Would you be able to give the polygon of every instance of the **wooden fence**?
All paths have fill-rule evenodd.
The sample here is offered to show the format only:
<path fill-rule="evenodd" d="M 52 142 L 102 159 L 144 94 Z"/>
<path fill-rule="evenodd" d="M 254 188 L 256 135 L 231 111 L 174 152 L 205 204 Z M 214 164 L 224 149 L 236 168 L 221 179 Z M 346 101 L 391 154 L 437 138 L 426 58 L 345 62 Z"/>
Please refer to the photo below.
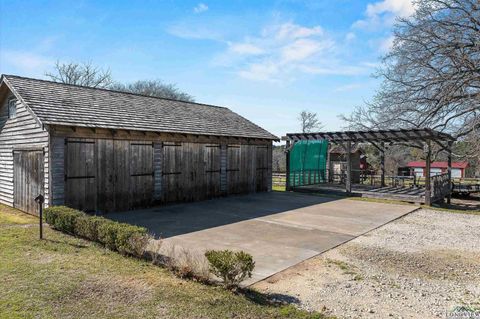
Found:
<path fill-rule="evenodd" d="M 448 173 L 437 175 L 431 177 L 431 188 L 430 186 L 431 192 L 431 202 L 433 203 L 437 201 L 442 200 L 448 195 L 451 193 L 451 186 Z"/>

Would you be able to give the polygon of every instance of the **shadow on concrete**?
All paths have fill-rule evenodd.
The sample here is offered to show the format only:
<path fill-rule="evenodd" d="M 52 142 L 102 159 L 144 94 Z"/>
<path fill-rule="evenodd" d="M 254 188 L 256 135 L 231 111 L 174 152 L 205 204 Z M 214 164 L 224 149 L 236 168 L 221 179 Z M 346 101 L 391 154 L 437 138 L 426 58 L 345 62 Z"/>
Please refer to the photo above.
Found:
<path fill-rule="evenodd" d="M 340 198 L 330 198 L 313 195 L 284 192 L 272 192 L 243 195 L 237 195 L 204 201 L 189 203 L 174 204 L 138 210 L 124 212 L 108 213 L 105 217 L 118 221 L 146 227 L 158 238 L 166 238 L 211 228 L 257 218 L 336 200 Z"/>

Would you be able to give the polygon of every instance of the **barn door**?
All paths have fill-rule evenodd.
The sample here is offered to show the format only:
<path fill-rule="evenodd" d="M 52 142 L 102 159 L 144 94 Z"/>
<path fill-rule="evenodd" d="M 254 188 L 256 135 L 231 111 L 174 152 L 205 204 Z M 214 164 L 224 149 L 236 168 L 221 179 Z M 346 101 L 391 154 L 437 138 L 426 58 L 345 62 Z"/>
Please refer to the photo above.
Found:
<path fill-rule="evenodd" d="M 140 143 L 130 143 L 130 180 L 131 206 L 132 208 L 149 206 L 153 200 L 154 182 L 153 151 L 153 143 L 147 143 L 144 142 Z"/>
<path fill-rule="evenodd" d="M 97 168 L 95 154 L 95 140 L 78 139 L 72 140 L 66 138 L 65 159 L 65 204 L 70 207 L 89 212 L 96 210 L 96 199 L 97 191 L 96 182 Z"/>
<path fill-rule="evenodd" d="M 267 163 L 268 155 L 268 146 L 256 146 L 256 191 L 259 192 L 268 191 L 268 167 Z"/>
<path fill-rule="evenodd" d="M 211 145 L 207 144 L 204 148 L 203 157 L 205 173 L 205 187 L 204 194 L 206 198 L 212 198 L 221 195 L 220 184 L 220 174 L 221 170 L 220 163 L 220 144 L 215 144 Z"/>
<path fill-rule="evenodd" d="M 44 194 L 44 157 L 43 150 L 27 151 L 19 151 L 15 150 L 13 154 L 14 160 L 14 207 L 31 214 L 38 214 L 38 206 L 34 200 L 39 194 Z"/>
<path fill-rule="evenodd" d="M 227 166 L 226 170 L 227 174 L 227 193 L 232 194 L 241 193 L 242 191 L 240 185 L 240 168 L 241 146 L 239 145 L 227 145 Z"/>
<path fill-rule="evenodd" d="M 179 201 L 183 199 L 183 178 L 181 169 L 182 165 L 182 143 L 167 143 L 166 141 L 163 145 L 163 170 L 162 168 L 163 180 L 162 186 L 163 192 L 163 201 L 168 202 L 172 202 Z"/>
<path fill-rule="evenodd" d="M 131 142 L 127 140 L 119 140 L 97 139 L 97 186 L 98 200 L 97 207 L 99 211 L 103 212 L 129 210 L 129 209 L 149 206 L 153 198 L 153 150 L 152 143 L 142 142 Z"/>

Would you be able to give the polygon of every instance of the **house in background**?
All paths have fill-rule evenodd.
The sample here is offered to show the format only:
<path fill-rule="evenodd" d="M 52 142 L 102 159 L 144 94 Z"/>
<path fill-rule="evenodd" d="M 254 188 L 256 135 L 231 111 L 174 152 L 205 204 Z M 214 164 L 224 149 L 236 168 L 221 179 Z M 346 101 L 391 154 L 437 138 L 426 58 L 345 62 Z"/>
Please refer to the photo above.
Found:
<path fill-rule="evenodd" d="M 341 146 L 337 145 L 332 145 L 328 152 L 327 164 L 327 168 L 329 176 L 329 181 L 334 182 L 339 182 L 342 176 L 346 171 L 347 163 L 346 152 Z M 354 183 L 360 183 L 361 170 L 367 170 L 368 166 L 364 152 L 357 146 L 351 149 L 351 155 L 352 181 Z"/>
<path fill-rule="evenodd" d="M 406 168 L 410 169 L 410 176 L 425 177 L 426 175 L 426 161 L 413 161 L 408 163 Z M 468 162 L 452 162 L 452 178 L 465 178 L 465 170 L 469 166 Z M 432 162 L 430 171 L 432 176 L 447 173 L 448 166 L 448 162 Z"/>
<path fill-rule="evenodd" d="M 42 193 L 46 200 L 45 205 L 65 205 L 86 211 L 102 212 L 127 210 L 167 202 L 193 201 L 239 193 L 271 191 L 272 143 L 277 137 L 225 107 L 215 106 L 72 85 L 2 74 L 0 81 L 0 202 L 34 214 L 38 208 L 33 198 Z"/>

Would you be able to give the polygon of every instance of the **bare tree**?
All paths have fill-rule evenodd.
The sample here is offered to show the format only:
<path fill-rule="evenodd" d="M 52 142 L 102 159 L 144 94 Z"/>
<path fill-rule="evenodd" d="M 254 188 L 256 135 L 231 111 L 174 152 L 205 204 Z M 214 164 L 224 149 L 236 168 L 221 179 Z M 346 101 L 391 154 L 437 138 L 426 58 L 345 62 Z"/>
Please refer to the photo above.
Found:
<path fill-rule="evenodd" d="M 311 112 L 305 110 L 299 113 L 298 119 L 300 123 L 301 127 L 303 133 L 310 132 L 311 132 L 317 129 L 321 129 L 323 127 L 322 123 L 318 120 L 318 116 L 317 113 Z"/>
<path fill-rule="evenodd" d="M 342 117 L 352 128 L 403 128 L 426 127 L 449 133 L 460 139 L 480 143 L 480 7 L 478 0 L 424 0 L 416 2 L 417 10 L 413 16 L 399 20 L 394 28 L 395 39 L 392 50 L 383 58 L 383 66 L 376 75 L 384 80 L 372 103 L 356 108 L 351 115 Z M 471 148 L 471 155 L 479 157 L 478 146 Z"/>
<path fill-rule="evenodd" d="M 52 80 L 52 81 L 64 83 L 98 88 L 105 88 L 109 86 L 113 83 L 110 70 L 104 70 L 93 65 L 89 62 L 81 64 L 72 62 L 64 63 L 57 61 L 53 72 L 47 72 L 44 74 Z"/>
<path fill-rule="evenodd" d="M 173 84 L 166 84 L 159 80 L 141 80 L 128 84 L 116 83 L 110 86 L 111 89 L 127 92 L 140 94 L 150 96 L 193 102 L 194 100 L 193 96 L 181 91 Z"/>
<path fill-rule="evenodd" d="M 283 146 L 273 146 L 272 153 L 272 171 L 275 172 L 285 172 L 286 170 L 286 162 L 285 147 Z"/>

